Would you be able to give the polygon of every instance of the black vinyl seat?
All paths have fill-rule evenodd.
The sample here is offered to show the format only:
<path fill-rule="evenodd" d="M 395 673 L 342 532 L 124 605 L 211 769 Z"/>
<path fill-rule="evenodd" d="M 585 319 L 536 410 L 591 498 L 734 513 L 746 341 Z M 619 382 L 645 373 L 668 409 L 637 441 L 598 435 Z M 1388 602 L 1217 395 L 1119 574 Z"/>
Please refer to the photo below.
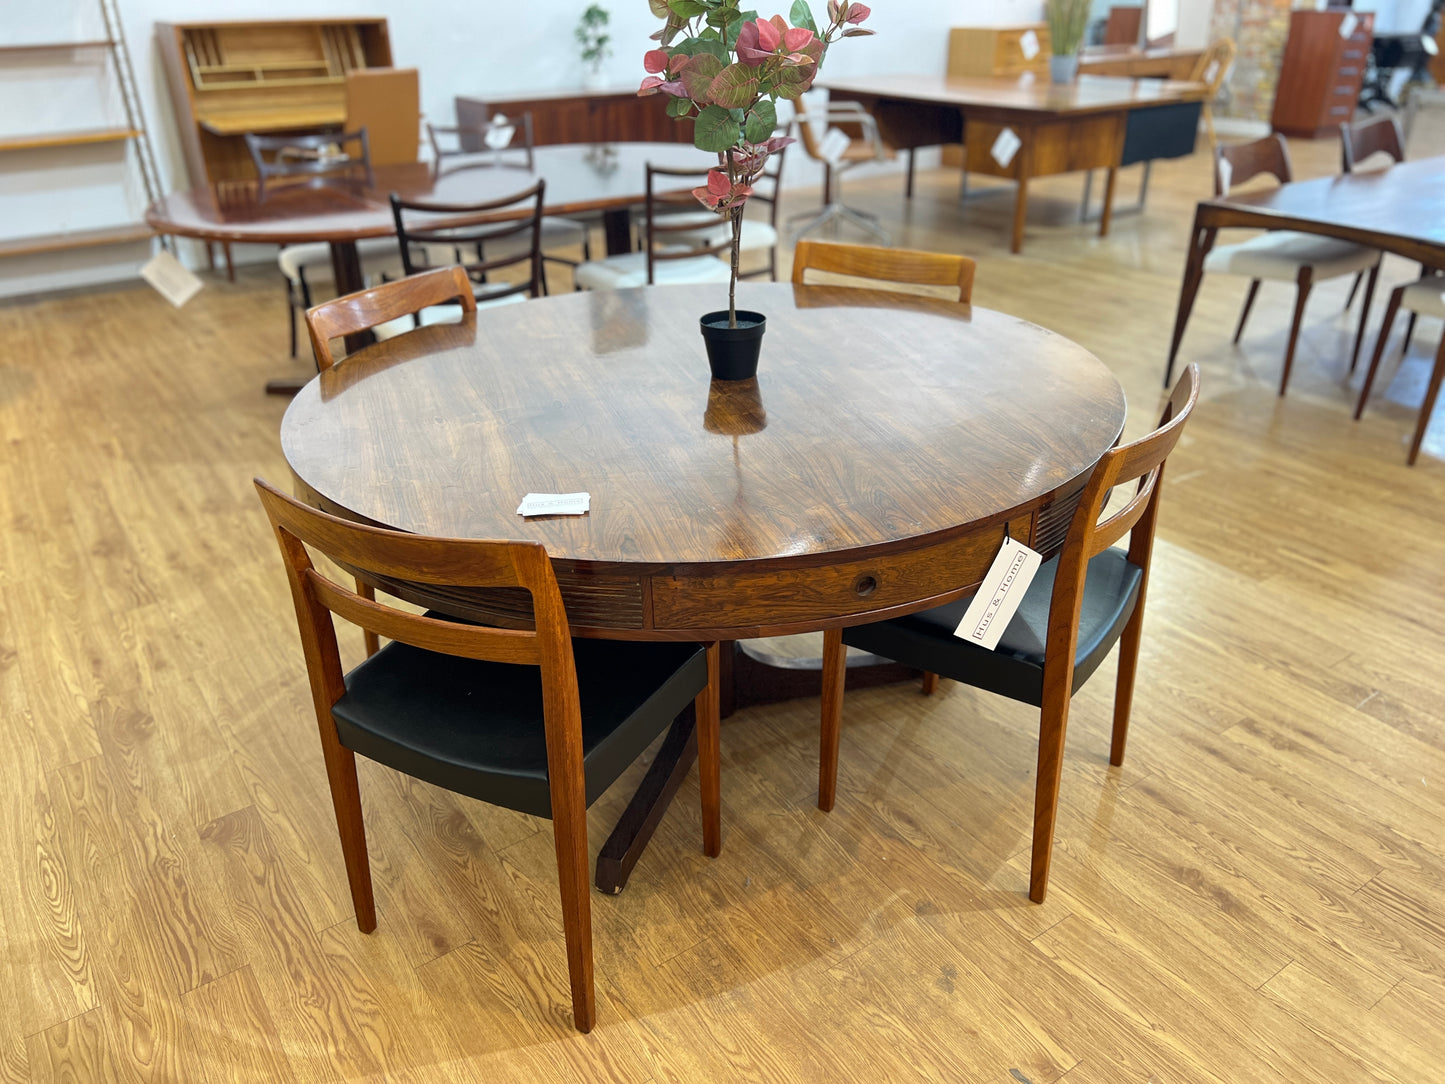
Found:
<path fill-rule="evenodd" d="M 971 595 L 937 608 L 891 620 L 844 629 L 843 643 L 886 658 L 907 660 L 912 666 L 1035 706 L 1042 706 L 1048 620 L 1058 563 L 1057 557 L 1042 565 L 993 652 L 952 635 L 972 599 Z M 1129 561 L 1125 551 L 1112 547 L 1090 560 L 1084 586 L 1071 692 L 1076 692 L 1107 657 L 1137 607 L 1144 570 Z"/>

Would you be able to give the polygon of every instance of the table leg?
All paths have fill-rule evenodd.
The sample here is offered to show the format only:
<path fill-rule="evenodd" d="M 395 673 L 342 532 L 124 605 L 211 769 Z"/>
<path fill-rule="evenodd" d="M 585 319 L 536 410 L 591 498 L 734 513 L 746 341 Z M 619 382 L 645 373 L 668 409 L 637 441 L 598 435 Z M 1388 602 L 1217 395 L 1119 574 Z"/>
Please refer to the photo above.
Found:
<path fill-rule="evenodd" d="M 1167 389 L 1171 383 L 1174 364 L 1202 277 L 1204 259 L 1212 248 L 1218 228 L 1200 226 L 1200 212 L 1197 211 L 1191 234 L 1191 244 L 1181 289 L 1173 334 L 1164 377 L 1164 385 Z"/>
<path fill-rule="evenodd" d="M 631 210 L 625 208 L 608 210 L 603 213 L 603 225 L 607 255 L 621 255 L 632 251 Z"/>
<path fill-rule="evenodd" d="M 1032 172 L 1032 151 L 1033 133 L 1028 131 L 1018 133 L 1024 142 L 1018 153 L 1018 167 L 1017 184 L 1011 242 L 1011 252 L 1017 254 L 1021 252 L 1027 214 L 1027 184 Z"/>
<path fill-rule="evenodd" d="M 1107 237 L 1111 222 L 1113 202 L 1116 188 L 1117 172 L 1117 167 L 1111 166 L 1107 171 L 1107 175 L 1101 213 L 1099 235 L 1101 237 Z"/>
<path fill-rule="evenodd" d="M 330 247 L 335 285 L 339 296 L 359 291 L 366 287 L 356 244 L 350 241 L 332 241 Z M 305 375 L 273 379 L 267 382 L 265 389 L 268 394 L 295 395 L 316 373 L 310 372 Z M 375 342 L 375 338 L 369 330 L 345 337 L 346 350 L 348 354 Z"/>

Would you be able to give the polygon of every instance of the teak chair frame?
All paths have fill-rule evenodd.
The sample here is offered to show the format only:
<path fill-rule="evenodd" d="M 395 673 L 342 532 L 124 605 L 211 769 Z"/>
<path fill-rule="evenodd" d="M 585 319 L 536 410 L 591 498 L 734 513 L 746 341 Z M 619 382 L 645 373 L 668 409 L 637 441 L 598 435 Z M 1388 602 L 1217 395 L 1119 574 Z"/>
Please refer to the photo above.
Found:
<path fill-rule="evenodd" d="M 574 1022 L 579 1031 L 590 1032 L 596 1017 L 590 911 L 586 795 L 581 710 L 569 625 L 549 555 L 540 542 L 445 539 L 384 530 L 342 520 L 304 505 L 258 478 L 254 482 L 282 551 L 299 627 L 338 829 L 359 930 L 370 934 L 377 925 L 354 752 L 342 745 L 332 710 L 347 690 L 337 644 L 333 614 L 381 636 L 428 651 L 477 660 L 535 666 L 540 670 L 547 769 Z M 321 574 L 311 562 L 308 545 L 336 562 L 383 577 L 421 584 L 523 588 L 533 597 L 533 630 L 495 628 L 450 621 L 380 605 Z M 720 841 L 720 805 L 704 785 L 704 840 Z M 705 776 L 716 773 L 716 731 L 709 737 L 700 734 L 699 754 Z"/>
<path fill-rule="evenodd" d="M 324 372 L 336 364 L 330 345 L 332 339 L 353 335 L 407 315 L 413 315 L 430 306 L 459 301 L 465 314 L 478 311 L 471 281 L 462 266 L 451 266 L 423 272 L 323 302 L 307 310 L 305 316 L 309 335 L 318 370 Z"/>
<path fill-rule="evenodd" d="M 1069 709 L 1075 686 L 1075 662 L 1084 586 L 1089 561 L 1129 534 L 1128 561 L 1143 571 L 1136 602 L 1120 638 L 1110 764 L 1118 766 L 1123 763 L 1135 679 L 1164 463 L 1176 445 L 1199 396 L 1199 369 L 1191 363 L 1181 375 L 1162 414 L 1159 426 L 1146 437 L 1103 453 L 1086 483 L 1059 557 L 1049 611 L 1040 708 L 1040 727 L 1029 897 L 1042 904 L 1047 891 Z M 846 654 L 843 629 L 825 631 L 818 806 L 826 812 L 835 805 Z M 1100 522 L 1099 517 L 1112 489 L 1138 479 L 1132 499 Z"/>
<path fill-rule="evenodd" d="M 810 270 L 917 286 L 958 287 L 958 302 L 970 304 L 977 264 L 975 260 L 959 255 L 865 245 L 799 240 L 796 244 L 793 258 L 792 281 L 794 285 L 805 285 L 805 271 Z"/>

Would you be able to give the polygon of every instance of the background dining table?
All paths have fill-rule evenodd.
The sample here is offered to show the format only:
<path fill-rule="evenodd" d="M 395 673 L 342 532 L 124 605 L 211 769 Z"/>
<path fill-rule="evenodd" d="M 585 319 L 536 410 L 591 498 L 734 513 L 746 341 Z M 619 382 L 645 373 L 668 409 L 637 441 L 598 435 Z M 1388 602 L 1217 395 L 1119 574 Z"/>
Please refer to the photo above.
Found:
<path fill-rule="evenodd" d="M 978 584 L 1007 532 L 1049 555 L 1061 546 L 1087 474 L 1121 433 L 1126 409 L 1122 389 L 1105 365 L 1071 341 L 1012 316 L 955 303 L 873 290 L 743 283 L 737 304 L 768 316 L 760 374 L 747 382 L 710 382 L 697 319 L 726 299 L 720 286 L 673 286 L 562 295 L 481 312 L 459 324 L 430 326 L 362 350 L 312 380 L 290 404 L 281 427 L 282 448 L 303 497 L 336 514 L 400 530 L 447 537 L 533 539 L 551 554 L 574 636 L 724 642 L 825 629 L 911 612 L 956 598 Z M 674 733 L 599 862 L 598 885 L 617 891 L 689 765 L 690 732 Z M 377 580 L 384 591 L 462 618 L 525 626 L 530 600 L 507 591 L 429 589 Z M 516 511 L 524 493 L 590 492 L 592 510 L 585 516 L 523 519 Z M 716 698 L 722 653 L 712 652 Z"/>

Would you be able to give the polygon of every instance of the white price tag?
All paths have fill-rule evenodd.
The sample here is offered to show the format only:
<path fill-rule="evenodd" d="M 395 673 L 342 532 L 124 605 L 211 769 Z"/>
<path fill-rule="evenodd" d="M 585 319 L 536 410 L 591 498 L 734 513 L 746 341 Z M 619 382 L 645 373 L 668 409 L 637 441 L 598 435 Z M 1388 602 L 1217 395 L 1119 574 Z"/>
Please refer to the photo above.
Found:
<path fill-rule="evenodd" d="M 483 141 L 489 149 L 496 151 L 504 149 L 510 145 L 516 130 L 505 115 L 498 114 L 493 117 L 483 136 Z"/>
<path fill-rule="evenodd" d="M 560 515 L 583 515 L 590 511 L 590 494 L 586 492 L 563 494 L 529 493 L 525 495 L 516 513 L 525 517 Z"/>
<path fill-rule="evenodd" d="M 1222 195 L 1228 195 L 1232 180 L 1232 164 L 1228 159 L 1219 158 L 1217 164 Z"/>
<path fill-rule="evenodd" d="M 203 287 L 201 280 L 184 267 L 169 251 L 162 249 L 141 267 L 139 273 L 141 277 L 177 308 L 181 307 Z"/>
<path fill-rule="evenodd" d="M 1358 18 L 1353 12 L 1349 12 L 1344 17 L 1341 22 L 1339 29 L 1339 36 L 1342 38 L 1348 38 L 1353 35 L 1359 24 Z"/>
<path fill-rule="evenodd" d="M 991 156 L 1001 168 L 1007 168 L 1011 163 L 1023 143 L 1017 133 L 1011 128 L 1006 127 L 999 134 L 992 145 Z"/>
<path fill-rule="evenodd" d="M 852 140 L 845 132 L 837 128 L 830 128 L 820 142 L 818 150 L 820 157 L 831 166 L 837 167 L 843 156 L 851 144 Z"/>
<path fill-rule="evenodd" d="M 1202 81 L 1208 84 L 1212 84 L 1219 70 L 1219 61 L 1215 60 L 1210 62 L 1204 72 Z"/>
<path fill-rule="evenodd" d="M 1025 61 L 1031 61 L 1038 55 L 1040 48 L 1038 36 L 1034 30 L 1028 30 L 1019 38 L 1019 46 Z"/>
<path fill-rule="evenodd" d="M 1004 631 L 1016 612 L 1042 561 L 1040 553 L 1006 536 L 999 552 L 954 633 L 958 637 L 989 650 L 995 649 Z"/>

